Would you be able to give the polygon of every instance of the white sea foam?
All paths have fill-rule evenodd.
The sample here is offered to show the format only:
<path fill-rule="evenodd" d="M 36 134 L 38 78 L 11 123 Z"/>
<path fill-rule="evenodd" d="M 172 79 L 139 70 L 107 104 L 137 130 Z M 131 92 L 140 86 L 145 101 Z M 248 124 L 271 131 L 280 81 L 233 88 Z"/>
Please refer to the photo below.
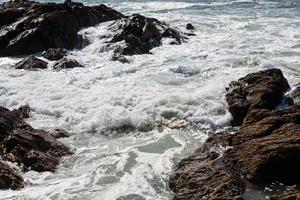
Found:
<path fill-rule="evenodd" d="M 56 72 L 50 69 L 32 72 L 12 69 L 11 66 L 22 58 L 0 58 L 0 105 L 10 108 L 14 108 L 27 103 L 32 109 L 32 116 L 29 120 L 34 127 L 49 129 L 63 126 L 76 134 L 62 141 L 75 150 L 74 155 L 64 158 L 56 173 L 44 173 L 28 172 L 24 174 L 29 186 L 19 191 L 0 191 L 1 199 L 101 199 L 105 200 L 126 199 L 170 199 L 171 194 L 167 186 L 167 179 L 175 162 L 195 149 L 206 137 L 206 132 L 227 126 L 231 116 L 228 114 L 224 98 L 225 88 L 229 82 L 251 72 L 272 67 L 279 67 L 292 85 L 300 81 L 299 62 L 300 49 L 295 47 L 300 44 L 298 26 L 300 22 L 299 12 L 292 9 L 273 9 L 279 3 L 259 1 L 258 6 L 267 6 L 265 9 L 243 9 L 241 6 L 251 6 L 244 1 L 214 1 L 210 3 L 196 2 L 189 3 L 183 2 L 139 2 L 113 3 L 116 7 L 128 13 L 137 12 L 163 20 L 185 31 L 186 23 L 191 22 L 196 28 L 196 35 L 181 45 L 169 45 L 167 41 L 163 41 L 164 45 L 152 50 L 153 55 L 140 55 L 129 57 L 131 64 L 125 64 L 111 61 L 112 52 L 104 47 L 102 35 L 107 33 L 106 28 L 110 22 L 80 31 L 91 41 L 91 45 L 79 51 L 73 51 L 69 57 L 76 59 L 87 67 Z M 174 118 L 184 119 L 194 126 L 179 130 L 157 129 L 142 134 L 138 130 L 148 126 L 153 127 L 162 116 L 166 120 Z M 135 131 L 120 135 L 110 134 L 112 130 L 127 128 Z M 243 5 L 236 8 L 239 2 Z"/>

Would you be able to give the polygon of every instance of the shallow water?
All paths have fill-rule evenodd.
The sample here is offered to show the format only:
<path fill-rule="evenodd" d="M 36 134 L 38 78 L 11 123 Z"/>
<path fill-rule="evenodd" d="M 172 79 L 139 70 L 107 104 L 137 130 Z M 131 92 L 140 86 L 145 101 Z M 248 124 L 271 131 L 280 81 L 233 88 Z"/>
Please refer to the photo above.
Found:
<path fill-rule="evenodd" d="M 226 125 L 230 117 L 227 112 L 226 103 L 224 99 L 225 89 L 229 82 L 251 72 L 274 67 L 281 68 L 292 86 L 300 81 L 300 1 L 282 1 L 260 0 L 254 1 L 236 0 L 139 1 L 83 1 L 88 4 L 105 3 L 126 14 L 139 13 L 160 19 L 184 31 L 186 23 L 191 22 L 196 28 L 197 37 L 191 37 L 188 42 L 178 46 L 170 46 L 166 40 L 163 46 L 152 50 L 153 55 L 141 55 L 129 57 L 131 64 L 124 64 L 110 61 L 111 52 L 103 51 L 103 41 L 100 36 L 105 33 L 105 28 L 109 23 L 81 30 L 93 43 L 81 51 L 73 51 L 71 55 L 87 67 L 57 72 L 50 69 L 36 72 L 13 70 L 10 66 L 22 58 L 0 58 L 0 105 L 10 108 L 16 108 L 27 103 L 32 109 L 32 116 L 28 121 L 35 127 L 50 130 L 58 126 L 70 130 L 75 135 L 62 140 L 74 150 L 74 155 L 64 158 L 55 174 L 47 172 L 42 173 L 28 172 L 23 175 L 29 185 L 19 191 L 0 191 L 0 199 L 73 199 L 138 200 L 170 199 L 172 194 L 168 188 L 167 181 L 173 167 L 179 160 L 192 152 L 207 138 L 207 134 Z M 177 131 L 166 128 L 157 128 L 149 132 L 138 132 L 141 128 L 155 125 L 163 118 L 167 120 L 172 118 L 185 119 L 194 125 Z M 122 132 L 122 127 L 130 127 L 129 131 Z"/>

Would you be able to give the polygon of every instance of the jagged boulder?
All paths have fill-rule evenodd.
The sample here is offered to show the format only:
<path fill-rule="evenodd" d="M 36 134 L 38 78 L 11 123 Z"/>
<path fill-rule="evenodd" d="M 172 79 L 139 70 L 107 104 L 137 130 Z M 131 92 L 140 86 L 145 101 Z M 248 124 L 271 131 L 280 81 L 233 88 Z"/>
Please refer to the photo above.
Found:
<path fill-rule="evenodd" d="M 129 55 L 144 54 L 148 54 L 152 48 L 160 46 L 162 38 L 172 38 L 177 44 L 181 44 L 186 38 L 177 30 L 168 26 L 167 24 L 163 23 L 158 20 L 154 18 L 148 18 L 144 16 L 137 14 L 133 14 L 132 16 L 126 17 L 118 20 L 109 26 L 112 36 L 107 42 L 111 44 L 116 43 L 120 44 L 115 49 L 115 54 L 120 55 Z"/>
<path fill-rule="evenodd" d="M 123 17 L 122 14 L 104 5 L 92 6 L 85 6 L 81 3 L 77 3 L 67 2 L 63 4 L 49 3 L 42 3 L 31 1 L 10 1 L 1 4 L 0 9 L 0 56 L 10 56 L 34 53 L 52 48 L 64 48 L 68 49 L 78 47 L 83 40 L 82 36 L 78 35 L 79 30 L 84 27 L 92 26 L 98 23 L 119 19 Z"/>
<path fill-rule="evenodd" d="M 64 58 L 58 61 L 54 64 L 53 69 L 59 70 L 63 69 L 67 69 L 81 67 L 85 67 L 76 61 L 77 60 L 72 59 Z"/>
<path fill-rule="evenodd" d="M 17 109 L 11 111 L 3 107 L 0 107 L 0 147 L 0 154 L 3 160 L 6 160 L 17 163 L 26 171 L 30 170 L 34 170 L 39 172 L 46 171 L 54 171 L 59 163 L 61 157 L 66 155 L 71 154 L 71 152 L 68 147 L 67 147 L 60 142 L 55 139 L 51 134 L 46 131 L 32 128 L 31 126 L 24 121 L 24 117 L 28 116 L 28 106 Z"/>
<path fill-rule="evenodd" d="M 252 73 L 236 81 L 231 82 L 227 89 L 226 100 L 228 104 L 229 108 L 228 108 L 233 117 L 233 125 L 241 125 L 249 110 L 256 108 L 274 109 L 278 105 L 286 103 L 288 104 L 292 104 L 292 101 L 284 96 L 284 93 L 288 91 L 290 87 L 287 81 L 283 75 L 280 69 L 268 69 L 270 70 L 259 71 L 261 72 Z"/>
<path fill-rule="evenodd" d="M 67 51 L 63 49 L 59 48 L 51 48 L 47 50 L 42 53 L 42 56 L 47 59 L 52 61 L 54 60 L 56 61 L 61 59 L 65 56 L 67 55 Z"/>
<path fill-rule="evenodd" d="M 42 69 L 46 69 L 48 64 L 48 63 L 44 61 L 33 56 L 28 56 L 30 57 L 27 57 L 22 60 L 14 65 L 14 68 L 17 69 L 33 70 Z"/>

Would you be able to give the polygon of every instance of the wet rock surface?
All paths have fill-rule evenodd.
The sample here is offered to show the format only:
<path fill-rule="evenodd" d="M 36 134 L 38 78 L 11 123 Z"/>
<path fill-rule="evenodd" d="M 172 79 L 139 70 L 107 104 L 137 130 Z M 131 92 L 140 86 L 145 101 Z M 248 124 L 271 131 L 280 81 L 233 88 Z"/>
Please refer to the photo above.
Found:
<path fill-rule="evenodd" d="M 22 177 L 18 174 L 18 172 L 5 163 L 1 161 L 0 162 L 0 189 L 6 189 L 10 188 L 14 190 L 15 189 L 19 189 L 23 187 L 24 185 L 24 181 Z"/>
<path fill-rule="evenodd" d="M 203 147 L 188 158 L 181 161 L 178 165 L 175 171 L 170 178 L 169 183 L 170 188 L 175 192 L 174 200 L 182 200 L 189 199 L 193 200 L 204 199 L 242 199 L 241 195 L 245 190 L 245 186 L 239 174 L 224 165 L 222 161 L 222 157 L 219 150 L 220 146 L 218 142 L 221 141 L 225 144 L 228 143 L 228 135 L 224 134 L 217 135 L 217 137 L 211 137 L 204 143 Z"/>
<path fill-rule="evenodd" d="M 52 48 L 51 48 L 47 50 L 42 53 L 42 56 L 47 59 L 50 60 L 54 61 L 52 60 L 55 60 L 56 61 L 61 59 L 67 55 L 67 51 L 63 49 L 57 48 L 58 49 Z"/>
<path fill-rule="evenodd" d="M 0 154 L 3 160 L 18 164 L 24 171 L 33 170 L 40 172 L 45 171 L 54 171 L 59 163 L 61 157 L 72 153 L 70 150 L 46 131 L 34 128 L 24 121 L 24 117 L 28 117 L 29 108 L 26 106 L 12 111 L 0 106 L 0 129 L 1 133 L 0 138 Z M 23 186 L 22 182 L 23 182 L 22 178 L 15 172 L 4 164 L 0 170 L 3 176 L 0 176 L 0 181 L 2 189 L 7 188 L 17 189 Z M 5 177 L 7 173 L 10 176 Z"/>
<path fill-rule="evenodd" d="M 241 125 L 249 110 L 253 108 L 260 108 L 273 109 L 277 106 L 284 103 L 284 93 L 288 91 L 290 87 L 287 81 L 284 77 L 282 73 L 279 69 L 272 69 L 268 70 L 262 71 L 255 73 L 249 74 L 242 78 L 237 81 L 230 82 L 229 88 L 227 88 L 228 92 L 226 95 L 226 100 L 228 104 L 229 108 L 229 112 L 232 114 L 235 125 Z"/>
<path fill-rule="evenodd" d="M 79 46 L 83 39 L 78 33 L 81 28 L 95 25 L 102 22 L 119 19 L 124 16 L 120 13 L 104 5 L 93 6 L 89 7 L 79 3 L 68 2 L 63 4 L 49 3 L 41 3 L 30 1 L 9 1 L 11 2 L 2 3 L 0 7 L 0 56 L 10 56 L 28 54 L 45 50 L 52 48 L 63 48 L 70 49 Z"/>
<path fill-rule="evenodd" d="M 14 65 L 14 68 L 17 69 L 34 70 L 42 69 L 46 69 L 48 64 L 48 63 L 44 61 L 33 56 L 28 56 L 30 57 L 27 57 L 22 60 Z"/>
<path fill-rule="evenodd" d="M 299 198 L 299 190 L 300 176 L 299 172 L 300 166 L 300 105 L 293 105 L 279 109 L 275 109 L 276 105 L 284 98 L 284 91 L 288 90 L 289 86 L 281 71 L 277 69 L 272 69 L 248 75 L 236 82 L 234 89 L 231 82 L 231 92 L 230 97 L 235 97 L 238 105 L 245 105 L 240 103 L 245 101 L 247 106 L 246 110 L 241 109 L 237 115 L 245 117 L 240 128 L 234 131 L 225 131 L 220 133 L 216 133 L 209 137 L 200 149 L 195 152 L 193 156 L 183 160 L 179 163 L 170 179 L 170 187 L 175 193 L 174 199 L 243 199 L 247 200 L 258 199 L 265 199 L 258 188 L 276 182 L 286 185 L 295 185 L 293 191 L 287 192 L 282 190 L 281 194 L 275 193 L 270 195 L 272 200 L 282 199 L 286 200 Z M 249 189 L 249 185 L 253 185 L 255 189 Z M 228 106 L 235 102 L 231 99 Z"/>
<path fill-rule="evenodd" d="M 151 49 L 160 46 L 162 38 L 171 38 L 178 44 L 180 44 L 186 39 L 180 32 L 164 23 L 161 22 L 154 18 L 148 18 L 144 16 L 137 14 L 133 14 L 132 16 L 126 17 L 118 20 L 109 26 L 109 29 L 112 33 L 111 39 L 107 42 L 112 44 L 117 42 L 118 44 L 114 51 L 116 55 L 128 55 L 145 54 L 149 54 Z"/>
<path fill-rule="evenodd" d="M 85 67 L 76 61 L 77 60 L 72 59 L 64 58 L 58 61 L 54 64 L 53 69 L 58 70 L 64 69 L 68 69 L 80 67 Z"/>

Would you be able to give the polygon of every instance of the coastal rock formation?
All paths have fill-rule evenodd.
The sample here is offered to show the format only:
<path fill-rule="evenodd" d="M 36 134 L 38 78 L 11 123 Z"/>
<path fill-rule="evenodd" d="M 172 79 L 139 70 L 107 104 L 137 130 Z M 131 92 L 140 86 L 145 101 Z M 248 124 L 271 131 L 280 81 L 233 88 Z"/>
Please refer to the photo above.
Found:
<path fill-rule="evenodd" d="M 72 59 L 64 58 L 58 61 L 54 64 L 53 69 L 59 70 L 63 69 L 67 69 L 79 67 L 85 67 L 76 61 L 77 60 Z"/>
<path fill-rule="evenodd" d="M 300 105 L 294 105 L 283 107 L 279 109 L 274 108 L 285 99 L 284 92 L 290 87 L 283 75 L 281 71 L 277 69 L 273 69 L 250 74 L 236 82 L 231 83 L 229 97 L 229 103 L 234 103 L 234 97 L 237 101 L 237 106 L 247 105 L 247 109 L 235 110 L 237 116 L 245 116 L 241 126 L 238 130 L 231 132 L 227 131 L 213 134 L 193 156 L 183 160 L 179 163 L 170 179 L 170 187 L 175 193 L 174 199 L 208 199 L 212 200 L 217 199 L 241 199 L 248 200 L 257 199 L 257 194 L 261 200 L 265 198 L 258 189 L 249 188 L 250 184 L 259 187 L 270 184 L 277 181 L 284 184 L 291 185 L 300 184 L 300 176 L 299 172 L 300 166 Z M 282 191 L 282 194 L 275 194 L 270 199 L 277 200 L 282 199 L 286 200 L 299 198 L 299 187 L 295 187 L 294 191 L 286 192 Z M 252 189 L 251 194 L 246 192 Z"/>
<path fill-rule="evenodd" d="M 45 171 L 54 171 L 58 164 L 61 157 L 72 153 L 68 148 L 58 141 L 49 133 L 43 130 L 35 129 L 25 122 L 24 118 L 28 116 L 29 108 L 25 107 L 11 111 L 3 107 L 0 107 L 0 154 L 3 160 L 5 160 L 19 164 L 19 165 L 24 171 L 33 170 L 40 172 Z M 2 182 L 9 183 L 11 182 L 10 187 L 8 183 L 6 188 L 18 189 L 17 186 L 21 186 L 21 178 L 13 173 L 12 181 L 4 177 Z M 7 172 L 10 169 L 4 168 Z M 14 187 L 14 179 L 16 183 Z M 1 182 L 1 175 L 0 177 L 0 184 Z M 5 171 L 3 171 L 3 172 L 5 176 Z"/>
<path fill-rule="evenodd" d="M 227 89 L 226 100 L 228 104 L 229 108 L 229 112 L 233 115 L 234 125 L 241 125 L 249 110 L 256 108 L 274 109 L 277 106 L 286 103 L 283 101 L 287 101 L 290 99 L 285 99 L 284 94 L 286 92 L 290 89 L 290 87 L 287 81 L 284 77 L 282 73 L 279 69 L 268 69 L 270 70 L 261 71 L 256 73 L 252 73 L 236 81 L 231 82 Z"/>
<path fill-rule="evenodd" d="M 5 163 L 1 161 L 0 162 L 0 189 L 7 189 L 9 188 L 14 190 L 15 189 L 19 189 L 23 187 L 24 186 L 24 182 L 23 178 L 19 175 L 17 171 L 13 169 Z"/>
<path fill-rule="evenodd" d="M 63 49 L 59 48 L 51 48 L 47 50 L 42 53 L 42 56 L 47 59 L 52 61 L 56 60 L 55 61 L 62 59 L 65 56 L 67 55 L 67 51 Z"/>
<path fill-rule="evenodd" d="M 286 109 L 270 111 L 263 109 L 253 109 L 247 116 L 243 125 L 233 138 L 232 143 L 233 148 L 225 153 L 224 155 L 226 162 L 232 164 L 232 167 L 236 167 L 245 178 L 245 179 L 255 183 L 278 181 L 291 184 L 300 183 L 300 173 L 298 173 L 300 166 L 300 106 L 292 106 Z"/>
<path fill-rule="evenodd" d="M 228 168 L 223 164 L 222 159 L 219 142 L 222 142 L 224 145 L 231 141 L 226 133 L 221 133 L 214 137 L 210 137 L 204 144 L 202 148 L 201 148 L 191 156 L 181 161 L 172 175 L 169 180 L 169 186 L 175 193 L 174 200 L 184 200 L 188 199 L 192 200 L 207 199 L 211 200 L 218 199 L 242 199 L 241 196 L 245 190 L 245 185 L 238 173 Z"/>
<path fill-rule="evenodd" d="M 81 28 L 95 25 L 102 22 L 114 20 L 122 18 L 122 14 L 104 5 L 93 6 L 89 7 L 79 3 L 73 3 L 71 2 L 62 4 L 50 3 L 41 3 L 30 1 L 10 1 L 0 5 L 0 56 L 10 56 L 34 53 L 52 48 L 63 48 L 70 49 L 80 45 L 83 40 L 82 36 L 78 35 L 78 32 Z"/>
<path fill-rule="evenodd" d="M 46 69 L 48 64 L 48 63 L 44 61 L 33 56 L 28 56 L 30 57 L 27 57 L 22 60 L 14 65 L 14 68 L 17 69 L 33 70 L 42 69 Z"/>
<path fill-rule="evenodd" d="M 180 32 L 175 29 L 170 27 L 166 24 L 161 22 L 154 18 L 148 18 L 144 16 L 137 14 L 133 14 L 132 16 L 126 17 L 118 20 L 109 26 L 109 30 L 112 32 L 112 36 L 108 43 L 119 43 L 115 49 L 115 55 L 114 56 L 116 59 L 117 55 L 129 55 L 144 54 L 148 54 L 152 48 L 160 46 L 162 38 L 172 38 L 176 44 L 180 44 L 186 39 Z"/>

